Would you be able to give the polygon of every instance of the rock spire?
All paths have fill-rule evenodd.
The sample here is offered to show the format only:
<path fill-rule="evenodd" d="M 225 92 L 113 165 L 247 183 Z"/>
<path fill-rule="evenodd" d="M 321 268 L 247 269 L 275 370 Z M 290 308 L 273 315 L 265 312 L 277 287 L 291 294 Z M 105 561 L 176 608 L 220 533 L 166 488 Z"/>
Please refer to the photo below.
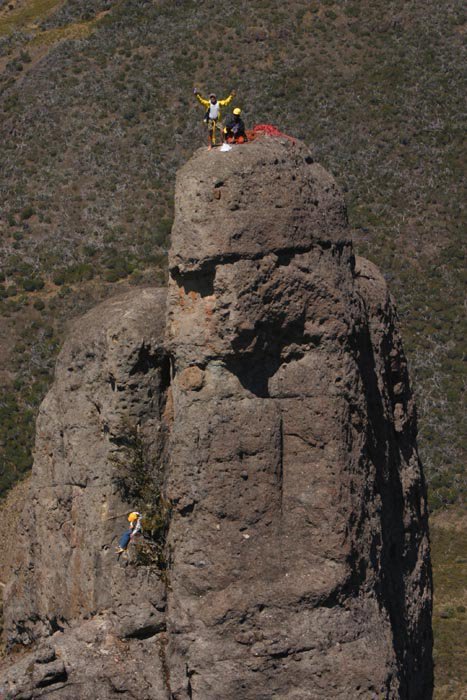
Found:
<path fill-rule="evenodd" d="M 3 674 L 1 682 L 14 697 L 77 697 L 130 697 L 163 700 L 346 700 L 350 698 L 428 700 L 432 692 L 431 629 L 431 584 L 425 488 L 417 451 L 415 408 L 394 309 L 384 279 L 372 263 L 355 257 L 348 235 L 344 201 L 335 183 L 301 142 L 265 137 L 226 153 L 200 151 L 178 172 L 167 299 L 163 290 L 139 290 L 98 307 L 76 324 L 59 358 L 55 382 L 42 407 L 37 428 L 36 456 L 29 504 L 5 600 L 6 630 L 10 644 L 35 642 L 35 648 Z M 118 561 L 113 546 L 122 523 L 112 515 L 132 508 L 117 488 L 115 464 L 124 452 L 128 428 L 138 433 L 154 466 L 152 475 L 170 508 L 166 545 L 167 571 Z"/>

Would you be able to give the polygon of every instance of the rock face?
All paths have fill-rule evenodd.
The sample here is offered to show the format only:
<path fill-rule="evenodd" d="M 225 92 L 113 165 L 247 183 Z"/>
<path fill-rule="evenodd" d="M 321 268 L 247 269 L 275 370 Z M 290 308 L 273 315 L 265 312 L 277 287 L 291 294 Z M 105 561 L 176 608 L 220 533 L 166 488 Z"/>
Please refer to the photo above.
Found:
<path fill-rule="evenodd" d="M 79 323 L 61 356 L 54 387 L 45 401 L 38 426 L 32 514 L 6 600 L 9 642 L 27 642 L 53 633 L 54 697 L 70 698 L 83 672 L 83 659 L 92 656 L 80 697 L 105 687 L 99 698 L 128 691 L 128 697 L 182 700 L 253 700 L 383 698 L 426 700 L 432 693 L 431 630 L 431 585 L 424 482 L 417 453 L 415 411 L 393 307 L 383 278 L 371 262 L 355 258 L 347 236 L 344 204 L 334 182 L 300 143 L 265 137 L 227 153 L 199 151 L 178 173 L 165 332 L 162 314 L 163 292 L 146 290 L 98 308 Z M 150 568 L 123 566 L 109 548 L 123 521 L 106 519 L 126 507 L 115 488 L 112 453 L 119 450 L 122 419 L 137 427 L 151 447 L 172 511 L 167 544 L 171 565 L 165 581 Z M 17 664 L 3 682 L 39 698 L 49 681 L 27 677 Z M 94 670 L 101 637 L 112 658 L 123 643 L 132 664 Z M 131 676 L 135 661 L 145 674 L 144 682 Z"/>
<path fill-rule="evenodd" d="M 163 345 L 166 290 L 143 289 L 101 304 L 74 325 L 57 362 L 55 383 L 42 405 L 37 423 L 37 437 L 30 493 L 14 548 L 9 581 L 5 594 L 5 626 L 10 644 L 23 644 L 52 635 L 50 644 L 43 647 L 7 673 L 4 682 L 7 698 L 45 696 L 52 692 L 57 698 L 112 698 L 131 688 L 138 698 L 166 697 L 164 675 L 160 662 L 161 634 L 164 630 L 165 587 L 154 573 L 135 567 L 130 569 L 117 561 L 114 544 L 126 527 L 126 509 L 115 485 L 117 453 L 130 425 L 139 425 L 142 434 L 150 433 L 156 452 L 163 437 L 162 418 L 167 390 L 167 360 Z M 141 668 L 141 656 L 151 653 L 151 665 Z"/>

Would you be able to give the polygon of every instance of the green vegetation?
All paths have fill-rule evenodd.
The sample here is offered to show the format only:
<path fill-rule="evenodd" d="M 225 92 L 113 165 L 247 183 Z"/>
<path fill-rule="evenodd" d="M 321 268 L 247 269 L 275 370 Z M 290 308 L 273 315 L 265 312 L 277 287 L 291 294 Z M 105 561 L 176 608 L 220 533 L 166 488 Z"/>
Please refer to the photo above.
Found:
<path fill-rule="evenodd" d="M 453 526 L 448 523 L 438 525 L 436 520 L 432 527 L 432 553 L 434 565 L 434 579 L 435 595 L 433 620 L 435 643 L 434 653 L 435 663 L 436 687 L 435 700 L 457 700 L 463 696 L 463 692 L 467 686 L 467 668 L 465 662 L 467 651 L 467 599 L 465 585 L 467 578 L 467 534 L 465 527 Z"/>
<path fill-rule="evenodd" d="M 114 482 L 123 501 L 129 504 L 129 507 L 136 509 L 144 515 L 142 522 L 144 535 L 136 544 L 136 558 L 134 563 L 139 566 L 151 567 L 161 576 L 166 577 L 170 562 L 170 555 L 166 541 L 172 510 L 171 503 L 162 495 L 162 475 L 156 459 L 136 428 L 126 424 L 121 427 L 121 434 L 112 440 L 118 447 L 112 459 L 115 469 Z"/>
<path fill-rule="evenodd" d="M 26 402 L 18 403 L 16 392 L 3 393 L 0 404 L 0 421 L 4 443 L 2 453 L 2 460 L 0 464 L 0 488 L 3 493 L 24 474 L 32 467 L 32 459 L 30 447 L 34 436 L 34 419 L 33 404 L 28 407 Z"/>
<path fill-rule="evenodd" d="M 37 299 L 35 315 L 41 320 L 33 321 L 17 334 L 18 339 L 12 350 L 10 369 L 15 373 L 14 383 L 8 388 L 3 389 L 0 399 L 1 448 L 0 453 L 0 494 L 4 492 L 31 468 L 32 462 L 31 448 L 34 439 L 35 425 L 35 418 L 38 408 L 52 377 L 54 360 L 59 344 L 52 326 L 43 323 L 41 317 L 42 305 Z"/>
<path fill-rule="evenodd" d="M 15 9 L 8 12 L 5 11 L 0 14 L 0 36 L 10 34 L 23 28 L 29 24 L 43 19 L 46 14 L 54 9 L 60 2 L 60 0 L 30 0 L 30 1 L 20 5 L 18 9 Z"/>

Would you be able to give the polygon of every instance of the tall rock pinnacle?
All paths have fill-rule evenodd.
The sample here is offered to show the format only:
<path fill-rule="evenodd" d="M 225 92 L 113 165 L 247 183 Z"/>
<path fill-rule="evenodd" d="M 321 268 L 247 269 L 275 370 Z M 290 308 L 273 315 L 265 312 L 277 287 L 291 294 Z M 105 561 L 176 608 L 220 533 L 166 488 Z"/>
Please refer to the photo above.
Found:
<path fill-rule="evenodd" d="M 177 698 L 336 698 L 379 697 L 428 698 L 431 681 L 430 594 L 424 489 L 416 447 L 414 407 L 394 313 L 383 278 L 369 261 L 355 261 L 346 233 L 344 205 L 334 182 L 301 144 L 267 138 L 231 153 L 197 154 L 178 174 L 170 272 L 167 334 L 174 361 L 174 426 L 171 434 L 168 494 L 178 506 L 170 529 L 175 562 L 169 613 L 174 628 L 169 647 L 178 663 L 171 684 Z"/>
<path fill-rule="evenodd" d="M 16 600 L 7 595 L 7 625 L 10 642 L 42 639 L 55 630 L 57 618 L 71 627 L 51 637 L 66 672 L 54 689 L 54 698 L 68 698 L 71 684 L 79 682 L 83 698 L 92 697 L 106 677 L 106 699 L 128 690 L 128 697 L 168 700 L 333 700 L 373 699 L 428 700 L 432 692 L 431 629 L 431 584 L 425 487 L 417 451 L 415 409 L 394 310 L 384 279 L 372 263 L 355 257 L 348 236 L 344 203 L 333 178 L 314 162 L 306 146 L 285 139 L 264 137 L 226 153 L 201 150 L 178 172 L 165 329 L 155 309 L 151 319 L 149 289 L 143 302 L 127 299 L 128 325 L 107 316 L 105 342 L 100 331 L 89 336 L 89 367 L 75 334 L 62 354 L 54 388 L 45 403 L 39 423 L 32 491 L 35 505 L 26 539 L 34 542 L 33 552 L 17 564 Z M 86 518 L 102 521 L 102 514 L 126 509 L 113 487 L 109 453 L 119 449 L 118 427 L 123 415 L 151 443 L 164 495 L 172 508 L 167 540 L 168 574 L 162 579 L 141 567 L 122 567 L 101 537 L 92 538 L 72 501 L 74 497 L 86 504 Z M 64 536 L 74 531 L 75 547 L 86 549 L 90 583 L 74 582 L 72 566 L 55 569 L 58 600 L 40 569 L 55 556 L 64 557 Z M 100 676 L 89 660 L 85 684 L 74 654 L 86 659 L 104 636 L 112 658 L 122 638 L 145 677 L 132 686 L 130 671 L 108 659 Z M 51 504 L 43 498 L 60 474 L 65 489 L 76 472 L 81 490 L 56 513 L 58 537 L 43 545 Z M 72 452 L 65 453 L 63 439 L 55 444 L 45 421 L 54 397 L 61 397 L 56 427 Z M 74 405 L 90 407 L 94 399 L 100 409 L 92 415 L 94 433 L 80 420 L 71 420 Z M 22 683 L 19 665 L 4 676 L 11 687 L 31 688 L 31 697 L 42 697 L 42 685 Z M 141 610 L 122 585 L 122 570 L 137 581 Z M 94 477 L 83 466 L 86 445 L 92 452 Z M 65 367 L 72 366 L 81 378 L 73 390 Z M 118 373 L 117 392 L 107 385 L 110 366 Z M 30 604 L 17 599 L 22 589 L 33 592 Z M 118 533 L 105 526 L 109 541 Z M 67 524 L 63 535 L 57 520 Z"/>

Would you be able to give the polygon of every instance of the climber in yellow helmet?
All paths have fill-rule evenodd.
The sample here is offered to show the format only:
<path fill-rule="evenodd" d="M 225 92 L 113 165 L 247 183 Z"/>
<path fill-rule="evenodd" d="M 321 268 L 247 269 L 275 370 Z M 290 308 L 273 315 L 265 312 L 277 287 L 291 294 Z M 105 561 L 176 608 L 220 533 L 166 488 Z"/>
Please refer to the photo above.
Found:
<path fill-rule="evenodd" d="M 124 532 L 121 536 L 119 540 L 119 544 L 116 551 L 118 555 L 126 551 L 130 543 L 138 533 L 142 532 L 142 528 L 141 521 L 143 516 L 137 511 L 133 511 L 128 515 L 129 529 Z"/>
<path fill-rule="evenodd" d="M 206 108 L 206 111 L 204 120 L 208 127 L 208 132 L 209 150 L 216 142 L 216 129 L 220 129 L 222 142 L 222 129 L 220 125 L 221 119 L 221 107 L 229 105 L 235 95 L 235 91 L 231 91 L 231 93 L 226 99 L 218 100 L 215 93 L 211 93 L 208 100 L 202 97 L 197 88 L 194 88 L 193 92 L 200 103 L 202 105 Z"/>
<path fill-rule="evenodd" d="M 243 143 L 247 141 L 244 121 L 241 117 L 241 109 L 237 107 L 233 109 L 233 112 L 227 120 L 224 130 L 224 139 L 229 143 Z"/>

